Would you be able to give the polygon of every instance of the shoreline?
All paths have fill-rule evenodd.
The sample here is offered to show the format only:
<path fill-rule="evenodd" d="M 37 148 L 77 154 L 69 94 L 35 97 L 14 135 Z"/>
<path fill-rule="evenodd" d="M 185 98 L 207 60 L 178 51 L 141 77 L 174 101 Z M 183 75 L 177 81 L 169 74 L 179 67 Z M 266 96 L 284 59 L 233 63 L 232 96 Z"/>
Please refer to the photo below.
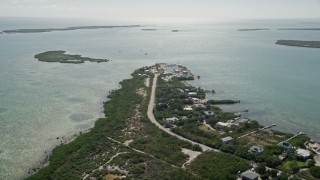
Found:
<path fill-rule="evenodd" d="M 93 126 L 83 131 L 67 136 L 68 135 L 64 135 L 54 138 L 55 139 L 59 141 L 51 147 L 46 150 L 45 151 L 39 161 L 30 166 L 30 167 L 25 173 L 22 177 L 24 179 L 29 177 L 30 176 L 31 176 L 41 169 L 49 165 L 49 159 L 52 154 L 53 149 L 60 146 L 64 144 L 68 144 L 75 140 L 78 137 L 83 133 L 87 133 L 88 132 L 92 129 L 94 125 Z"/>

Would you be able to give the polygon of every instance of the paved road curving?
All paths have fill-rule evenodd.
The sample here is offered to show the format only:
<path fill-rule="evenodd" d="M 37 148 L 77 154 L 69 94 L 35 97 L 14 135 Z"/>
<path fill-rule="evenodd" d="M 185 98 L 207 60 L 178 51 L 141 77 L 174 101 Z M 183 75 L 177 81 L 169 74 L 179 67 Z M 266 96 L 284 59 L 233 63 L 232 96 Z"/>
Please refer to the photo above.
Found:
<path fill-rule="evenodd" d="M 155 94 L 157 83 L 157 81 L 159 74 L 155 74 L 153 81 L 152 88 L 152 90 L 150 100 L 148 107 L 148 111 L 147 113 L 148 117 L 152 123 L 156 125 L 159 128 L 169 134 L 178 138 L 182 140 L 187 141 L 193 144 L 198 145 L 202 148 L 203 151 L 207 151 L 212 150 L 218 151 L 214 149 L 205 145 L 191 140 L 183 137 L 171 131 L 170 129 L 166 128 L 159 123 L 156 119 L 154 115 L 153 110 L 155 103 Z"/>

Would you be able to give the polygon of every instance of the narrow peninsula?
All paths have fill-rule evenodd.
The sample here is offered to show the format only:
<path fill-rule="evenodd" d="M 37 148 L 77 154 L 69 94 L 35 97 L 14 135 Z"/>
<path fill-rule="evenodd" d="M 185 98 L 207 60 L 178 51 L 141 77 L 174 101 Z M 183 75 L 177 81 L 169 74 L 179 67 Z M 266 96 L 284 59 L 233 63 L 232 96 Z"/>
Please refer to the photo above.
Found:
<path fill-rule="evenodd" d="M 63 31 L 81 30 L 99 29 L 117 28 L 121 28 L 138 27 L 142 27 L 139 25 L 127 25 L 123 26 L 77 26 L 73 27 L 59 28 L 52 28 L 34 29 L 22 29 L 6 30 L 2 31 L 2 33 L 7 34 L 26 33 L 42 33 L 46 32 Z"/>
<path fill-rule="evenodd" d="M 231 100 L 207 100 L 205 91 L 199 87 L 195 87 L 187 83 L 193 75 L 187 68 L 180 65 L 162 64 L 137 69 L 132 75 L 132 79 L 122 80 L 120 89 L 111 91 L 108 96 L 110 100 L 104 103 L 104 109 L 105 117 L 97 120 L 94 127 L 88 133 L 80 133 L 77 139 L 68 144 L 62 144 L 54 149 L 49 159 L 49 164 L 36 172 L 30 171 L 31 176 L 26 179 L 187 179 L 224 179 L 229 180 L 240 179 L 269 179 L 273 178 L 286 179 L 293 177 L 307 179 L 316 179 L 318 170 L 313 159 L 317 154 L 314 147 L 318 144 L 302 133 L 294 135 L 273 130 L 274 124 L 264 127 L 255 120 L 240 118 L 241 114 L 237 113 L 225 112 L 215 104 L 227 104 L 239 102 Z"/>
<path fill-rule="evenodd" d="M 275 43 L 279 45 L 292 46 L 297 47 L 314 48 L 320 48 L 320 41 L 309 41 L 293 40 L 279 40 Z"/>
<path fill-rule="evenodd" d="M 87 57 L 83 57 L 80 55 L 70 55 L 65 53 L 67 52 L 60 50 L 58 51 L 49 51 L 35 55 L 35 58 L 39 60 L 37 61 L 48 62 L 54 62 L 65 63 L 69 63 L 76 64 L 83 63 L 86 61 L 101 63 L 102 62 L 107 62 L 110 60 L 106 59 L 99 59 Z"/>
<path fill-rule="evenodd" d="M 320 31 L 320 28 L 281 28 L 277 30 L 286 30 L 301 31 Z"/>

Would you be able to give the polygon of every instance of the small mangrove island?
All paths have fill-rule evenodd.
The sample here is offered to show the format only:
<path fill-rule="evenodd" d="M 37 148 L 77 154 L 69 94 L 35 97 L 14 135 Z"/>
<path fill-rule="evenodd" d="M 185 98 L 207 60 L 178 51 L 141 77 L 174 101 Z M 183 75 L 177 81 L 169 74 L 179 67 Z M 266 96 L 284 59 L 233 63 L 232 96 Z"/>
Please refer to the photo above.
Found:
<path fill-rule="evenodd" d="M 238 29 L 238 31 L 258 31 L 267 30 L 271 30 L 268 28 L 254 28 L 252 29 Z"/>
<path fill-rule="evenodd" d="M 62 144 L 54 149 L 49 159 L 49 164 L 37 171 L 30 170 L 28 179 L 89 179 L 181 179 L 185 180 L 194 179 L 218 179 L 224 180 L 247 179 L 305 179 L 312 180 L 320 178 L 320 170 L 315 160 L 320 154 L 320 144 L 312 140 L 302 132 L 295 135 L 272 130 L 275 124 L 264 127 L 254 120 L 241 118 L 241 113 L 225 112 L 215 104 L 229 104 L 239 102 L 231 100 L 207 100 L 205 91 L 199 87 L 194 87 L 188 83 L 193 75 L 187 68 L 180 65 L 163 63 L 138 69 L 132 74 L 132 78 L 122 81 L 120 89 L 111 91 L 108 96 L 110 100 L 104 103 L 104 109 L 105 117 L 98 119 L 92 129 L 85 133 L 80 133 L 76 139 L 68 144 Z"/>
<path fill-rule="evenodd" d="M 279 45 L 292 46 L 297 47 L 314 48 L 320 48 L 320 41 L 309 41 L 293 40 L 279 40 L 275 43 Z"/>
<path fill-rule="evenodd" d="M 156 31 L 158 29 L 149 28 L 147 29 L 140 29 L 143 31 Z"/>
<path fill-rule="evenodd" d="M 58 50 L 60 51 L 49 51 L 45 52 L 35 55 L 35 58 L 39 60 L 37 61 L 48 62 L 54 62 L 65 63 L 69 63 L 76 64 L 83 63 L 86 61 L 101 63 L 102 62 L 107 62 L 110 60 L 106 59 L 99 59 L 87 57 L 83 57 L 80 55 L 72 55 L 66 54 L 66 51 Z"/>

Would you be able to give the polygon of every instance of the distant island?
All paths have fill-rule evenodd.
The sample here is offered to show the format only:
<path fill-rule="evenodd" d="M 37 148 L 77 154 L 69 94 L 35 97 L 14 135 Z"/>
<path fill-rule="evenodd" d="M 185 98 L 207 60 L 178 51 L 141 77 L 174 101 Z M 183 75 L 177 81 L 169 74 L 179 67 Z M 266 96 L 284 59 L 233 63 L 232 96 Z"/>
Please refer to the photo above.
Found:
<path fill-rule="evenodd" d="M 320 28 L 281 28 L 277 30 L 302 30 L 315 31 L 320 31 Z"/>
<path fill-rule="evenodd" d="M 267 30 L 271 30 L 267 28 L 255 28 L 253 29 L 238 29 L 238 31 L 254 31 Z"/>
<path fill-rule="evenodd" d="M 7 34 L 24 33 L 41 33 L 45 32 L 62 31 L 80 30 L 98 29 L 116 28 L 134 27 L 142 27 L 139 25 L 126 25 L 124 26 L 77 26 L 73 27 L 59 28 L 52 28 L 34 29 L 24 29 L 6 30 L 2 31 L 2 33 Z"/>
<path fill-rule="evenodd" d="M 65 55 L 66 51 L 58 50 L 60 51 L 49 51 L 35 55 L 35 59 L 36 57 L 39 61 L 46 62 L 54 62 L 65 63 L 69 63 L 76 64 L 83 63 L 86 61 L 101 63 L 102 62 L 107 62 L 110 60 L 106 59 L 99 59 L 87 57 L 83 57 L 80 55 L 72 55 L 66 54 Z"/>
<path fill-rule="evenodd" d="M 147 28 L 149 29 L 140 29 L 143 31 L 156 31 L 158 29 Z"/>
<path fill-rule="evenodd" d="M 320 48 L 320 41 L 309 41 L 293 40 L 279 40 L 275 43 L 279 45 L 292 46 L 297 47 L 314 48 Z"/>

